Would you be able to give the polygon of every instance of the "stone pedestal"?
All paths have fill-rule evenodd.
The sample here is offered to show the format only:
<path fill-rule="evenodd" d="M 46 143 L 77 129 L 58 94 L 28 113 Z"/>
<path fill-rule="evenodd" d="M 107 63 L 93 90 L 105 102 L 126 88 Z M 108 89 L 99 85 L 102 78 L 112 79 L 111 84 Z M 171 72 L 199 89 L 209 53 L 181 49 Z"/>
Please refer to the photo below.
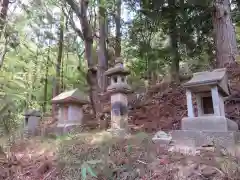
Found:
<path fill-rule="evenodd" d="M 170 133 L 172 137 L 173 141 L 176 146 L 186 146 L 196 148 L 206 146 L 213 146 L 217 148 L 220 148 L 225 149 L 229 152 L 233 154 L 236 152 L 237 145 L 240 145 L 239 143 L 240 137 L 240 132 L 233 131 L 219 132 L 211 131 L 207 131 L 181 130 L 175 130 Z"/>
<path fill-rule="evenodd" d="M 112 94 L 111 99 L 111 128 L 114 129 L 123 129 L 127 130 L 128 126 L 128 115 L 127 110 L 128 112 L 127 106 L 128 102 L 127 100 L 127 96 L 125 94 L 119 93 L 115 93 L 117 94 Z"/>
<path fill-rule="evenodd" d="M 238 129 L 238 124 L 235 122 L 222 116 L 202 116 L 200 117 L 196 117 L 192 118 L 188 117 L 183 118 L 181 124 L 181 128 L 182 130 L 199 131 L 209 131 L 220 132 L 233 131 L 237 131 Z"/>

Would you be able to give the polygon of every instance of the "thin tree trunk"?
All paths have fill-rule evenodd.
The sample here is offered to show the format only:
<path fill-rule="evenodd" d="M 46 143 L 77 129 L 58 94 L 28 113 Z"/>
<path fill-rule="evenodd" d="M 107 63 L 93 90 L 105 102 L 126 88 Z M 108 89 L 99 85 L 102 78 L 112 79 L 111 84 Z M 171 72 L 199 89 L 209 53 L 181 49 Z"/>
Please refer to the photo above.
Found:
<path fill-rule="evenodd" d="M 116 57 L 120 57 L 121 55 L 121 7 L 122 1 L 120 0 L 116 0 L 116 10 L 115 17 L 116 33 L 115 49 L 115 55 Z"/>
<path fill-rule="evenodd" d="M 4 26 L 6 22 L 8 8 L 9 4 L 9 0 L 0 0 L 0 38 L 2 34 L 4 29 Z"/>
<path fill-rule="evenodd" d="M 171 80 L 175 82 L 179 82 L 179 69 L 180 55 L 178 51 L 178 34 L 177 25 L 176 16 L 177 16 L 176 12 L 176 8 L 175 4 L 176 4 L 175 0 L 169 0 L 168 3 L 169 3 L 169 7 L 172 13 L 171 14 L 170 31 L 171 46 L 173 54 L 174 57 L 173 57 L 171 65 Z"/>
<path fill-rule="evenodd" d="M 47 101 L 47 95 L 48 81 L 48 74 L 49 68 L 48 67 L 50 59 L 50 47 L 48 47 L 48 55 L 46 65 L 45 77 L 44 86 L 44 96 L 43 109 L 43 113 L 47 112 L 46 111 Z"/>
<path fill-rule="evenodd" d="M 5 58 L 5 57 L 7 53 L 8 38 L 9 37 L 5 36 L 5 41 L 4 42 L 3 49 L 0 55 L 0 70 L 3 65 Z"/>
<path fill-rule="evenodd" d="M 64 91 L 64 58 L 62 59 L 61 68 L 61 91 Z"/>
<path fill-rule="evenodd" d="M 60 82 L 61 74 L 61 68 L 63 52 L 64 38 L 64 14 L 62 13 L 60 22 L 59 33 L 58 51 L 58 52 L 56 68 L 56 85 L 55 90 L 56 88 L 55 93 L 57 93 L 53 96 L 57 96 L 60 92 L 60 89 L 61 85 L 60 87 L 61 81 Z"/>
<path fill-rule="evenodd" d="M 216 47 L 216 63 L 217 67 L 225 67 L 230 64 L 235 63 L 236 57 L 238 53 L 237 46 L 235 30 L 232 21 L 230 11 L 230 4 L 229 0 L 215 0 L 214 2 L 214 6 L 215 10 L 213 14 L 213 16 L 214 38 Z"/>
<path fill-rule="evenodd" d="M 58 53 L 56 67 L 56 79 L 54 84 L 53 97 L 57 96 L 60 92 L 60 87 L 61 87 L 60 83 L 61 83 L 60 79 L 61 73 L 61 68 L 63 52 L 64 38 L 64 15 L 62 12 L 60 20 L 59 33 L 58 49 Z M 54 119 L 56 119 L 56 116 L 58 109 L 56 104 L 52 104 L 52 114 Z"/>

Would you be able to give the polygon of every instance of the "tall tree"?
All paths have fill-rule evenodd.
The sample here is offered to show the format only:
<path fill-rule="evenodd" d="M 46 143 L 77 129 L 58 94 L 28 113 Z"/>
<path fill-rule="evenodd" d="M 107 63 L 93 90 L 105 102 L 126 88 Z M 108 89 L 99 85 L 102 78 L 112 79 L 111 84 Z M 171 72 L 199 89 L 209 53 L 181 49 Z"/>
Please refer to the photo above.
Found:
<path fill-rule="evenodd" d="M 115 12 L 114 17 L 116 29 L 115 34 L 115 55 L 116 57 L 120 57 L 121 55 L 121 10 L 122 0 L 116 0 L 115 8 Z"/>
<path fill-rule="evenodd" d="M 8 34 L 4 28 L 6 23 L 8 8 L 10 2 L 8 1 L 10 0 L 1 0 L 0 3 L 0 38 L 1 38 L 3 34 L 5 41 L 4 39 L 4 43 L 1 51 L 0 60 L 0 68 L 2 67 L 3 63 L 4 60 L 7 52 L 7 47 L 9 39 L 8 38 Z"/>
<path fill-rule="evenodd" d="M 213 23 L 214 29 L 214 37 L 216 49 L 216 62 L 217 67 L 224 67 L 228 64 L 231 64 L 235 62 L 237 54 L 238 54 L 236 38 L 235 30 L 232 21 L 230 11 L 230 4 L 229 0 L 215 0 L 214 3 Z"/>
<path fill-rule="evenodd" d="M 168 0 L 168 4 L 170 12 L 171 12 L 170 19 L 169 31 L 171 44 L 172 53 L 173 55 L 171 65 L 171 80 L 174 81 L 179 82 L 179 69 L 180 55 L 178 45 L 178 34 L 177 23 L 176 19 L 177 19 L 176 1 L 174 0 Z"/>
<path fill-rule="evenodd" d="M 0 3 L 0 38 L 3 32 L 4 26 L 6 21 L 8 9 L 9 3 L 10 3 L 9 0 L 1 0 Z"/>
<path fill-rule="evenodd" d="M 73 0 L 66 0 L 66 1 L 69 5 L 80 21 L 81 28 L 82 29 L 77 31 L 79 36 L 81 37 L 84 42 L 85 52 L 85 57 L 87 61 L 88 69 L 87 75 L 87 79 L 90 89 L 90 98 L 92 105 L 93 111 L 96 117 L 98 118 L 100 110 L 100 104 L 98 94 L 98 88 L 97 71 L 94 63 L 93 52 L 93 33 L 91 25 L 89 21 L 87 12 L 88 8 L 89 2 L 88 0 L 79 0 L 79 5 Z"/>
<path fill-rule="evenodd" d="M 105 91 L 107 83 L 106 78 L 104 75 L 104 73 L 107 69 L 108 64 L 107 61 L 107 54 L 106 43 L 107 37 L 106 22 L 107 18 L 105 17 L 107 16 L 104 2 L 103 0 L 98 0 L 98 10 L 99 8 L 98 15 L 99 32 L 98 51 L 98 82 L 99 88 L 101 93 Z"/>
<path fill-rule="evenodd" d="M 61 69 L 63 53 L 64 39 L 64 13 L 62 12 L 61 14 L 59 28 L 59 32 L 58 47 L 58 51 L 56 67 L 56 80 L 54 84 L 55 86 L 53 92 L 53 97 L 55 97 L 59 94 L 61 90 L 60 91 L 61 85 Z M 56 104 L 53 104 L 52 107 L 52 114 L 55 119 L 57 108 Z"/>

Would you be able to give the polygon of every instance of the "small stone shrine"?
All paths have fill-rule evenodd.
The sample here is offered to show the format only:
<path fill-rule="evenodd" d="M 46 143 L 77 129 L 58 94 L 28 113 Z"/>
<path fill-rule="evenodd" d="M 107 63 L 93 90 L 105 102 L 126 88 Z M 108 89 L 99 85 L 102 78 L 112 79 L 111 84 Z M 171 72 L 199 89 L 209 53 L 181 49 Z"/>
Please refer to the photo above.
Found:
<path fill-rule="evenodd" d="M 29 135 L 37 135 L 39 128 L 38 130 L 40 123 L 41 117 L 41 113 L 39 111 L 35 110 L 29 110 L 23 115 L 25 116 L 24 125 L 24 132 L 28 134 Z"/>
<path fill-rule="evenodd" d="M 87 96 L 82 93 L 77 89 L 75 89 L 70 91 L 64 92 L 62 93 L 52 99 L 52 103 L 58 104 L 59 108 L 58 113 L 58 122 L 57 127 L 64 127 L 62 128 L 72 127 L 78 125 L 82 125 L 83 117 L 84 116 L 82 106 L 89 103 L 89 101 L 88 96 Z"/>
<path fill-rule="evenodd" d="M 217 69 L 211 72 L 201 72 L 193 74 L 192 79 L 184 84 L 186 90 L 188 117 L 183 118 L 181 124 L 181 131 L 172 131 L 172 137 L 177 143 L 181 142 L 186 145 L 193 145 L 197 147 L 208 145 L 218 145 L 231 148 L 235 145 L 237 136 L 238 126 L 235 122 L 225 117 L 224 102 L 224 98 L 230 95 L 227 76 L 226 69 Z M 195 95 L 197 104 L 197 114 L 194 113 L 194 109 L 192 97 L 193 93 Z"/>
<path fill-rule="evenodd" d="M 110 77 L 110 84 L 107 88 L 107 93 L 110 94 L 111 98 L 111 129 L 108 131 L 119 134 L 126 134 L 128 131 L 128 101 L 127 94 L 132 93 L 130 86 L 127 84 L 127 80 L 126 76 L 130 74 L 128 70 L 123 67 L 123 63 L 121 58 L 119 56 L 115 61 L 115 66 L 112 68 L 108 69 L 105 73 L 106 77 Z"/>

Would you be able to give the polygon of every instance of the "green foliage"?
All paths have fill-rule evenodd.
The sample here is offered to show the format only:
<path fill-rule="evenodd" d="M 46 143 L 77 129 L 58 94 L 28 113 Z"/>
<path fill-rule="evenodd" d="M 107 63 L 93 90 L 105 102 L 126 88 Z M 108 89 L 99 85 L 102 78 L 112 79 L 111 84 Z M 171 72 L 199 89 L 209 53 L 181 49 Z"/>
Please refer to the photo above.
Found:
<path fill-rule="evenodd" d="M 17 13 L 13 13 L 11 18 L 7 24 L 7 31 L 10 35 L 10 39 L 4 61 L 0 71 L 0 82 L 1 86 L 0 91 L 0 101 L 6 102 L 0 105 L 0 109 L 4 110 L 4 113 L 0 112 L 0 128 L 7 118 L 8 122 L 16 122 L 14 126 L 22 123 L 22 115 L 26 109 L 32 109 L 32 108 L 41 110 L 46 102 L 47 107 L 47 111 L 51 111 L 51 102 L 54 85 L 54 80 L 56 76 L 56 65 L 58 49 L 57 38 L 58 38 L 56 30 L 60 23 L 60 12 L 59 3 L 52 1 L 45 1 L 40 3 L 33 1 L 30 3 L 18 5 L 21 11 Z M 82 42 L 76 40 L 76 34 L 70 33 L 72 29 L 67 29 L 65 33 L 67 38 L 64 42 L 64 49 L 61 72 L 62 91 L 77 88 L 84 91 L 88 90 L 87 84 L 85 78 L 86 70 L 82 55 L 78 54 L 75 50 L 78 49 L 78 53 L 83 51 Z M 47 87 L 47 91 L 45 93 L 45 87 Z M 7 99 L 9 103 L 7 103 L 5 99 Z M 70 41 L 74 39 L 76 41 Z"/>

